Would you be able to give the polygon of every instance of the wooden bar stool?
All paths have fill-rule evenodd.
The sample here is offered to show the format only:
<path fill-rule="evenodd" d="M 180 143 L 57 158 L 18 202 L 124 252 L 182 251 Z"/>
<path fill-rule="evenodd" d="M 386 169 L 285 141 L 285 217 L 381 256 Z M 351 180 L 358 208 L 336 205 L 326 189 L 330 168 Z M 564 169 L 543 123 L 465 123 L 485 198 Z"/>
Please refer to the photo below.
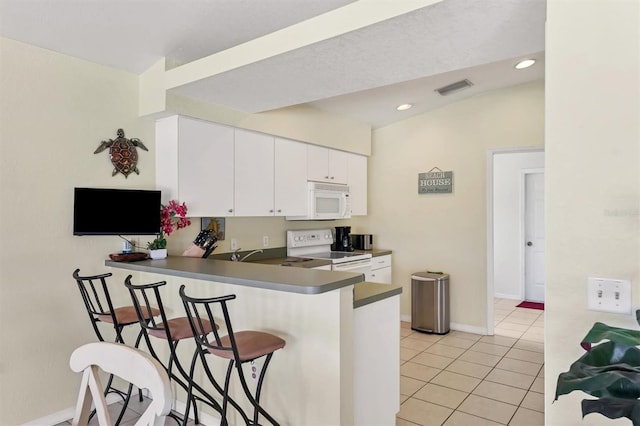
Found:
<path fill-rule="evenodd" d="M 126 306 L 114 308 L 107 284 L 106 279 L 112 276 L 111 273 L 89 276 L 80 276 L 80 269 L 76 269 L 72 275 L 76 281 L 92 326 L 99 341 L 105 340 L 98 326 L 100 322 L 111 324 L 115 332 L 114 342 L 125 344 L 122 334 L 123 329 L 128 326 L 138 324 L 138 318 L 134 306 Z M 119 424 L 126 410 L 131 394 L 133 385 L 131 383 L 126 393 L 112 386 L 114 375 L 110 375 L 104 391 L 105 396 L 112 392 L 118 395 L 123 399 L 123 408 L 115 424 Z M 141 329 L 134 343 L 134 348 L 138 347 L 143 334 Z M 150 314 L 158 315 L 159 311 L 155 308 Z M 142 395 L 139 390 L 139 397 L 142 402 Z"/>
<path fill-rule="evenodd" d="M 227 425 L 226 415 L 227 405 L 230 400 L 228 393 L 232 370 L 235 365 L 244 392 L 254 409 L 252 423 L 248 420 L 243 410 L 237 408 L 247 424 L 258 425 L 258 418 L 261 413 L 271 424 L 278 425 L 277 421 L 263 408 L 258 404 L 265 374 L 269 363 L 275 351 L 284 347 L 286 343 L 283 339 L 268 333 L 256 331 L 233 331 L 227 307 L 227 302 L 236 298 L 235 295 L 207 298 L 195 298 L 185 295 L 185 286 L 182 284 L 179 291 L 191 326 L 198 345 L 197 349 L 205 371 L 210 380 L 214 379 L 206 359 L 206 355 L 211 354 L 229 361 L 227 369 L 223 393 L 222 416 L 221 424 Z M 255 395 L 249 390 L 242 368 L 242 364 L 255 360 L 265 356 L 263 367 L 259 375 Z M 206 331 L 204 316 L 211 324 L 215 324 L 214 313 L 223 319 L 227 334 L 221 337 L 216 326 L 211 333 Z"/>
<path fill-rule="evenodd" d="M 88 425 L 92 402 L 96 408 L 98 423 L 102 425 L 112 425 L 107 404 L 101 389 L 99 370 L 115 375 L 141 388 L 148 389 L 154 399 L 135 424 L 153 426 L 164 425 L 166 415 L 170 412 L 173 399 L 169 378 L 160 363 L 147 354 L 139 350 L 125 345 L 106 342 L 92 342 L 75 349 L 70 358 L 70 368 L 76 372 L 83 372 L 82 380 L 72 425 Z"/>

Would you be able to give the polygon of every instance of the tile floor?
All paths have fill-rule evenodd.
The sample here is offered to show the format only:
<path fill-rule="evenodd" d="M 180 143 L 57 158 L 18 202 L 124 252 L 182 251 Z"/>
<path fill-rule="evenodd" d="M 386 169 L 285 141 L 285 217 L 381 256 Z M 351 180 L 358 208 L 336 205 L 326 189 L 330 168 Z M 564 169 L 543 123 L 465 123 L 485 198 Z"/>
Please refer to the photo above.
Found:
<path fill-rule="evenodd" d="M 495 313 L 495 336 L 484 336 L 454 331 L 442 336 L 426 334 L 413 331 L 408 323 L 402 323 L 400 348 L 401 366 L 400 390 L 401 394 L 401 407 L 397 419 L 397 426 L 414 425 L 465 425 L 544 425 L 544 322 L 543 311 L 515 307 L 520 301 L 496 299 L 494 307 Z"/>
<path fill-rule="evenodd" d="M 544 320 L 543 311 L 515 307 L 520 301 L 496 299 L 494 307 L 495 319 L 495 336 L 484 336 L 454 331 L 442 336 L 421 333 L 410 330 L 410 323 L 402 323 L 400 348 L 401 368 L 400 386 L 401 406 L 396 425 L 401 426 L 425 425 L 432 426 L 516 425 L 539 426 L 544 425 Z M 123 426 L 133 425 L 147 405 L 136 401 L 131 402 L 121 424 Z M 115 420 L 121 404 L 109 406 Z M 66 426 L 71 422 L 65 422 L 57 426 Z M 95 417 L 90 424 L 97 424 Z M 167 419 L 168 426 L 174 422 Z"/>

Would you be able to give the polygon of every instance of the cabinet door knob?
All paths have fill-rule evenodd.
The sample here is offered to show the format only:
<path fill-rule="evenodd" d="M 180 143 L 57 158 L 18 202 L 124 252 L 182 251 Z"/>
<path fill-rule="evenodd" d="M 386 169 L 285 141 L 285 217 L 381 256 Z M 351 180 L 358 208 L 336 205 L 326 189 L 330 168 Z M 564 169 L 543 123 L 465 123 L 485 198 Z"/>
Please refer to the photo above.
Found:
<path fill-rule="evenodd" d="M 334 176 L 331 176 L 330 179 L 334 179 Z"/>
<path fill-rule="evenodd" d="M 231 213 L 233 212 L 233 209 L 229 209 L 228 212 Z"/>
<path fill-rule="evenodd" d="M 329 176 L 325 176 L 325 179 L 329 179 Z"/>
<path fill-rule="evenodd" d="M 280 213 L 283 211 L 280 209 L 278 209 L 277 212 Z"/>
<path fill-rule="evenodd" d="M 270 209 L 269 212 L 272 213 L 275 211 L 272 209 Z"/>

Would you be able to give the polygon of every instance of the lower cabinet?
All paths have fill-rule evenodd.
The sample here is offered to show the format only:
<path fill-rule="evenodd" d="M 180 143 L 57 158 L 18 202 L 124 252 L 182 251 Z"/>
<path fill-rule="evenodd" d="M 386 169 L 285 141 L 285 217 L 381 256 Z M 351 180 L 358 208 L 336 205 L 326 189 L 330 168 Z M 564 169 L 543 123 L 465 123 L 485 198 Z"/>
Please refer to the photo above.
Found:
<path fill-rule="evenodd" d="M 392 268 L 391 261 L 392 263 L 391 255 L 385 255 L 381 256 L 373 257 L 372 262 L 372 268 L 370 276 L 367 281 L 387 284 L 392 284 Z"/>

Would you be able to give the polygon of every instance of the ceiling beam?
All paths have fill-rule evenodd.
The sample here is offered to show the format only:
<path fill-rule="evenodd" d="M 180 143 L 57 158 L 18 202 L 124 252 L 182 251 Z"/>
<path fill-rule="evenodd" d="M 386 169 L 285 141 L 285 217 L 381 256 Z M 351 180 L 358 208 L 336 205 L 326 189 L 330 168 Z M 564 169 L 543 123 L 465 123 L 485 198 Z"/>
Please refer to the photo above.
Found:
<path fill-rule="evenodd" d="M 345 6 L 228 49 L 166 71 L 164 80 L 166 90 L 178 87 L 238 68 L 243 66 L 297 49 L 393 18 L 397 16 L 441 2 L 443 0 L 359 0 Z"/>

